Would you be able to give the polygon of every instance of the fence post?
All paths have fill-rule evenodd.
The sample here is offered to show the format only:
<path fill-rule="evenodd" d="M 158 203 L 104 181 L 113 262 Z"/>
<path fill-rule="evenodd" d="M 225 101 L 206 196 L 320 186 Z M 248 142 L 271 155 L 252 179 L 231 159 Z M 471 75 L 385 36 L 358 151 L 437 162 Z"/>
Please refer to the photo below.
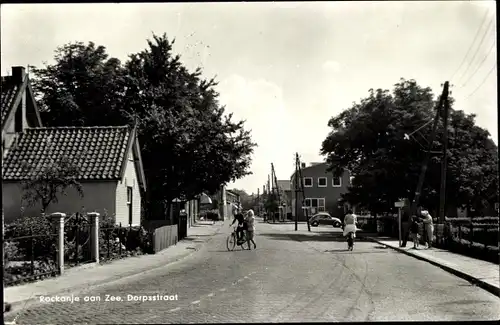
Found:
<path fill-rule="evenodd" d="M 50 217 L 56 228 L 57 232 L 58 241 L 57 250 L 57 262 L 60 276 L 64 271 L 64 237 L 65 233 L 64 228 L 64 221 L 66 214 L 57 212 L 50 215 Z"/>
<path fill-rule="evenodd" d="M 94 262 L 99 263 L 99 256 L 100 258 L 99 251 L 99 237 L 100 232 L 99 227 L 99 220 L 100 214 L 96 212 L 92 212 L 87 214 L 87 215 L 90 219 L 91 225 L 90 233 L 91 249 L 91 257 Z"/>

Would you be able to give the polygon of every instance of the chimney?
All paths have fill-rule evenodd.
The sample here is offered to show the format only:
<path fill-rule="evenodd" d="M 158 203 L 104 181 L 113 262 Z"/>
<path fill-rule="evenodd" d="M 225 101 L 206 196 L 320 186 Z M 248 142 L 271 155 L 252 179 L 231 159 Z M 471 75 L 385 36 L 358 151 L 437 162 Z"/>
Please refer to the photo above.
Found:
<path fill-rule="evenodd" d="M 301 168 L 306 168 L 306 163 L 302 162 L 301 164 Z"/>
<path fill-rule="evenodd" d="M 12 67 L 12 78 L 15 83 L 23 83 L 26 75 L 26 71 L 24 67 L 20 66 L 14 66 L 16 67 Z"/>

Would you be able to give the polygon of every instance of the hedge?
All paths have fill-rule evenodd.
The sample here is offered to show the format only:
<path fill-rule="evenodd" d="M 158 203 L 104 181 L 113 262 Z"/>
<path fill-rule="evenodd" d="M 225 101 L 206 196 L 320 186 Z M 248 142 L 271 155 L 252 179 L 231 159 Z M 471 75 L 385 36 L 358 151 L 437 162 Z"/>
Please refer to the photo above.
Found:
<path fill-rule="evenodd" d="M 131 227 L 122 227 L 118 224 L 115 223 L 115 217 L 104 215 L 100 221 L 100 236 L 99 240 L 100 252 L 100 259 L 102 262 L 106 262 L 120 258 L 154 253 L 153 240 L 154 231 L 149 231 L 142 227 L 137 226 Z"/>
<path fill-rule="evenodd" d="M 5 230 L 4 257 L 5 265 L 4 280 L 8 286 L 39 280 L 57 274 L 56 260 L 57 242 L 57 232 L 50 219 L 44 216 L 26 216 L 6 225 Z M 152 238 L 153 233 L 141 227 L 121 227 L 115 224 L 114 217 L 104 216 L 100 220 L 100 236 L 99 241 L 101 262 L 105 262 L 119 258 L 154 253 Z M 72 262 L 75 256 L 77 241 L 70 235 L 70 240 L 65 239 L 65 262 Z M 80 228 L 83 235 L 84 241 L 78 241 L 79 259 L 87 250 L 83 249 L 82 244 L 87 245 L 90 227 Z M 65 237 L 76 219 L 74 213 L 66 218 L 65 229 Z M 37 236 L 33 238 L 33 248 L 30 242 L 30 238 L 16 240 L 12 237 Z M 107 258 L 108 243 L 106 241 L 106 232 L 109 232 L 110 259 Z M 33 275 L 31 278 L 31 261 L 33 257 Z M 120 255 L 120 245 L 122 249 Z M 70 264 L 65 267 L 74 265 Z"/>
<path fill-rule="evenodd" d="M 57 270 L 55 261 L 57 248 L 56 245 L 57 237 L 56 230 L 50 219 L 44 216 L 27 216 L 5 225 L 4 250 L 4 280 L 7 285 L 19 284 L 45 278 L 55 274 Z M 33 271 L 32 269 L 31 260 L 33 260 Z"/>

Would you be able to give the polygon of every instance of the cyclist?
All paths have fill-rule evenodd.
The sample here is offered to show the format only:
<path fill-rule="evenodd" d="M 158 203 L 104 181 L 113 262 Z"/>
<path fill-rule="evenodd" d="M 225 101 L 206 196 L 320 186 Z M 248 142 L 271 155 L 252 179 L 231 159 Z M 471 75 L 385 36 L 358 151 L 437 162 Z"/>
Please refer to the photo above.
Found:
<path fill-rule="evenodd" d="M 344 219 L 344 227 L 343 236 L 348 236 L 350 232 L 354 235 L 352 235 L 353 237 L 351 238 L 355 238 L 356 231 L 357 229 L 356 225 L 357 221 L 357 217 L 356 216 L 351 209 L 349 209 Z"/>
<path fill-rule="evenodd" d="M 237 238 L 238 242 L 242 239 L 243 235 L 244 230 L 245 232 L 246 225 L 245 218 L 243 214 L 236 211 L 237 212 L 234 216 L 233 222 L 230 224 L 230 228 L 236 222 L 238 222 L 237 227 Z"/>

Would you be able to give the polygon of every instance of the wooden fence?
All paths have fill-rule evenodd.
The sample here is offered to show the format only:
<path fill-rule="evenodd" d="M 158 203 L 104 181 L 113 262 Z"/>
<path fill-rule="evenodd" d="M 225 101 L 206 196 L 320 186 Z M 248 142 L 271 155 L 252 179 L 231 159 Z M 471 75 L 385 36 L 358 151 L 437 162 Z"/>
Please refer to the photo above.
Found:
<path fill-rule="evenodd" d="M 153 240 L 154 248 L 154 252 L 157 253 L 162 250 L 174 245 L 178 242 L 178 225 L 170 225 L 166 226 L 160 227 L 154 230 L 154 236 Z"/>

